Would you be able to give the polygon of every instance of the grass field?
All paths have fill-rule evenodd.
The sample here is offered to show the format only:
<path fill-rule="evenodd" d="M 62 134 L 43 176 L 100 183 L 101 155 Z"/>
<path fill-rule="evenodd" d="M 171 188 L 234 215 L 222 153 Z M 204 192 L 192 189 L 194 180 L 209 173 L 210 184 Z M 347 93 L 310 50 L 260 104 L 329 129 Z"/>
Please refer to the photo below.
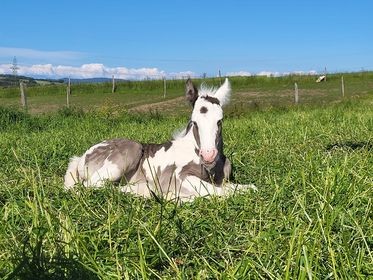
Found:
<path fill-rule="evenodd" d="M 125 110 L 112 111 L 109 106 L 87 112 L 80 109 L 62 109 L 50 114 L 32 115 L 0 106 L 0 277 L 7 279 L 373 279 L 373 101 L 371 81 L 353 83 L 351 79 L 349 92 L 355 94 L 342 101 L 333 83 L 340 84 L 337 76 L 330 84 L 321 85 L 309 82 L 306 90 L 314 92 L 313 99 L 300 106 L 291 105 L 273 98 L 276 86 L 285 94 L 294 81 L 259 82 L 257 86 L 236 83 L 231 105 L 227 110 L 223 128 L 226 155 L 233 161 L 235 180 L 241 183 L 255 183 L 259 191 L 233 195 L 228 198 L 197 199 L 192 203 L 179 204 L 153 199 L 146 200 L 121 193 L 112 184 L 101 190 L 78 188 L 76 192 L 64 192 L 62 179 L 70 156 L 83 153 L 91 145 L 108 138 L 125 137 L 146 142 L 161 142 L 167 140 L 172 133 L 187 124 L 189 108 L 178 100 L 178 114 L 167 110 L 148 113 L 131 113 Z M 14 100 L 4 94 L 1 100 Z M 267 99 L 254 100 L 267 95 Z"/>

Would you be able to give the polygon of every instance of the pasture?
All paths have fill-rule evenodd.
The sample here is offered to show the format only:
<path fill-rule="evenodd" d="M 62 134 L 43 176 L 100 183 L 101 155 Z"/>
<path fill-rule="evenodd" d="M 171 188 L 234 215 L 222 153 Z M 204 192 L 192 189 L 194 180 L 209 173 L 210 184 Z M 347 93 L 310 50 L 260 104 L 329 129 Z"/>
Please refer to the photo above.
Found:
<path fill-rule="evenodd" d="M 310 94 L 301 96 L 299 106 L 292 105 L 292 87 L 295 77 L 284 78 L 232 79 L 232 104 L 227 108 L 223 128 L 225 152 L 234 165 L 234 181 L 241 183 L 254 183 L 258 188 L 257 192 L 238 193 L 228 198 L 198 198 L 192 203 L 177 204 L 157 198 L 144 199 L 120 193 L 114 184 L 99 190 L 80 188 L 75 192 L 64 192 L 63 179 L 69 157 L 83 152 L 92 145 L 105 139 L 123 137 L 145 142 L 159 143 L 168 139 L 177 129 L 184 128 L 188 120 L 190 109 L 179 97 L 183 92 L 182 86 L 177 83 L 165 102 L 152 105 L 148 102 L 164 102 L 157 89 L 140 92 L 148 98 L 131 105 L 131 97 L 137 92 L 123 89 L 114 94 L 119 100 L 103 102 L 110 94 L 88 93 L 82 94 L 87 102 L 75 100 L 77 108 L 63 109 L 64 92 L 31 93 L 35 98 L 29 114 L 8 106 L 16 106 L 16 96 L 2 88 L 0 95 L 0 115 L 0 277 L 7 279 L 340 279 L 373 279 L 373 153 L 373 136 L 372 85 L 371 76 L 362 77 L 350 75 L 349 96 L 341 101 L 338 76 L 324 84 L 315 84 L 313 78 L 303 77 L 299 87 Z M 50 102 L 53 94 L 62 101 L 52 110 L 42 102 Z M 117 106 L 120 100 L 124 102 L 123 107 Z"/>

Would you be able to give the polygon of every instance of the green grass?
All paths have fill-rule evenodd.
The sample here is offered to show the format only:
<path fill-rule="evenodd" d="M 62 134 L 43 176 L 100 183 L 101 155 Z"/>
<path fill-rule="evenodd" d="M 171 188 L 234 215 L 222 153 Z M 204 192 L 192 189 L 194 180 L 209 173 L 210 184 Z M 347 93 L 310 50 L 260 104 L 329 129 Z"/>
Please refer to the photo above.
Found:
<path fill-rule="evenodd" d="M 255 183 L 259 191 L 233 195 L 228 198 L 197 199 L 193 202 L 180 205 L 160 200 L 139 198 L 121 193 L 112 184 L 101 190 L 79 188 L 76 192 L 64 192 L 62 179 L 69 159 L 73 154 L 81 154 L 91 145 L 108 138 L 125 137 L 146 142 L 161 142 L 168 139 L 173 132 L 187 123 L 188 115 L 110 113 L 106 111 L 61 110 L 49 115 L 30 115 L 8 108 L 0 108 L 0 277 L 8 279 L 373 279 L 373 180 L 373 133 L 372 97 L 368 94 L 363 98 L 354 98 L 333 104 L 308 106 L 254 107 L 247 111 L 234 102 L 224 122 L 225 152 L 233 162 L 235 179 L 239 183 Z"/>

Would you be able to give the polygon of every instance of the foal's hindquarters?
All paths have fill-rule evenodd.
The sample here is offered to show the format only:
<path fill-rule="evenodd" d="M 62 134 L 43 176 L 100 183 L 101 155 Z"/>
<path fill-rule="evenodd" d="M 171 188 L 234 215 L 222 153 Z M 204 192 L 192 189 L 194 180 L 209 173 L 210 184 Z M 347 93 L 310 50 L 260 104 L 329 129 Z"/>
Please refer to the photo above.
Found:
<path fill-rule="evenodd" d="M 133 177 L 136 177 L 139 167 L 143 153 L 142 145 L 137 142 L 125 139 L 112 139 L 100 143 L 93 146 L 89 149 L 80 157 L 73 157 L 70 161 L 65 177 L 65 188 L 68 189 L 72 188 L 76 183 L 81 183 L 85 186 L 101 187 L 106 181 L 117 182 L 123 181 L 130 182 Z"/>

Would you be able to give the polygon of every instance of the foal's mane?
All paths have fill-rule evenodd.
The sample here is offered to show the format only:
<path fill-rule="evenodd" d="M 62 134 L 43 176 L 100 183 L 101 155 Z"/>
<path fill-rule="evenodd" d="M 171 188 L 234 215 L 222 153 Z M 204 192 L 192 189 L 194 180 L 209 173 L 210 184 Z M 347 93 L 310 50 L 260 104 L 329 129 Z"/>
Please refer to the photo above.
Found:
<path fill-rule="evenodd" d="M 200 97 L 204 97 L 208 96 L 216 98 L 219 100 L 221 105 L 223 106 L 229 103 L 231 90 L 230 84 L 227 78 L 224 83 L 219 87 L 209 86 L 204 83 L 202 83 L 200 87 L 199 94 Z"/>
<path fill-rule="evenodd" d="M 214 96 L 214 95 L 216 92 L 218 88 L 213 86 L 206 85 L 205 83 L 202 83 L 199 90 L 199 96 L 203 97 L 204 96 Z"/>

